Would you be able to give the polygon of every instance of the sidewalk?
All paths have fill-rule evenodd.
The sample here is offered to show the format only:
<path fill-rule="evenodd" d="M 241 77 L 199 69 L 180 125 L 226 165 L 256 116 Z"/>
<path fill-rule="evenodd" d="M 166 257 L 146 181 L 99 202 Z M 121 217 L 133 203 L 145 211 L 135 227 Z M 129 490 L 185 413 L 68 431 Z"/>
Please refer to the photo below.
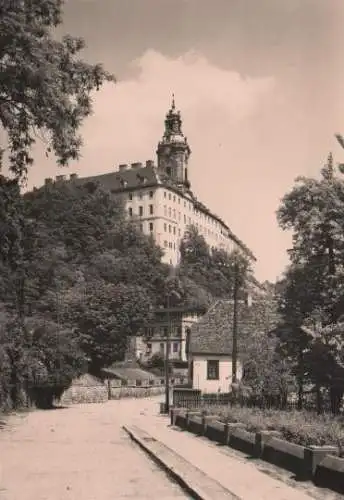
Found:
<path fill-rule="evenodd" d="M 169 426 L 170 422 L 168 417 L 157 415 L 157 404 L 153 407 L 150 402 L 146 402 L 145 406 L 140 415 L 133 417 L 132 422 L 136 425 L 167 446 L 233 493 L 244 500 L 309 500 L 316 497 L 303 491 L 299 488 L 293 487 L 263 472 L 253 463 L 249 463 L 244 459 L 240 459 L 232 453 L 230 449 L 222 448 L 204 438 L 197 437 L 191 434 Z M 331 498 L 324 492 L 320 491 L 317 498 Z"/>

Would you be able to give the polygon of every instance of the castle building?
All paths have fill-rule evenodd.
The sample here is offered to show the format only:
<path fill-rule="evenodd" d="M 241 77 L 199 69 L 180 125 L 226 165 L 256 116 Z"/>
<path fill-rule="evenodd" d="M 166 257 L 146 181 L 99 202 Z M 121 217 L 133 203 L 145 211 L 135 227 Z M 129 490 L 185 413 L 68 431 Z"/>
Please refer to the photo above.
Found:
<path fill-rule="evenodd" d="M 143 164 L 138 162 L 130 164 L 120 164 L 117 171 L 91 177 L 79 179 L 83 182 L 98 182 L 114 194 L 122 197 L 129 218 L 138 225 L 143 233 L 153 236 L 156 242 L 164 251 L 164 261 L 169 264 L 175 265 L 179 263 L 180 255 L 179 247 L 184 234 L 188 227 L 195 226 L 200 234 L 204 237 L 209 246 L 223 249 L 229 253 L 235 250 L 241 251 L 253 261 L 257 260 L 252 253 L 237 236 L 233 233 L 225 222 L 198 200 L 191 188 L 189 166 L 191 150 L 187 140 L 182 131 L 182 120 L 180 112 L 176 110 L 174 95 L 171 107 L 165 118 L 165 129 L 162 138 L 158 144 L 156 153 L 157 157 L 157 165 L 150 159 Z M 58 176 L 56 180 L 64 180 L 64 176 Z M 48 178 L 45 182 L 52 182 Z"/>

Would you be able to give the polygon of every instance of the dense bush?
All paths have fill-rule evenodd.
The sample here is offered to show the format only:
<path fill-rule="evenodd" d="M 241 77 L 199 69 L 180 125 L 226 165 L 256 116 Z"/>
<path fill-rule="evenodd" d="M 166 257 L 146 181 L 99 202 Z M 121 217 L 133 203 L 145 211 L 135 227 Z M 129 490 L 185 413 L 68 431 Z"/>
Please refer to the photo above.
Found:
<path fill-rule="evenodd" d="M 342 450 L 344 447 L 344 417 L 334 417 L 330 415 L 319 415 L 305 411 L 288 411 L 266 410 L 236 407 L 231 408 L 225 407 L 211 407 L 211 414 L 219 414 L 219 420 L 223 422 L 239 422 L 244 423 L 249 431 L 256 432 L 263 430 L 274 430 L 279 431 L 286 440 L 303 446 L 316 445 L 330 445 L 339 446 Z"/>

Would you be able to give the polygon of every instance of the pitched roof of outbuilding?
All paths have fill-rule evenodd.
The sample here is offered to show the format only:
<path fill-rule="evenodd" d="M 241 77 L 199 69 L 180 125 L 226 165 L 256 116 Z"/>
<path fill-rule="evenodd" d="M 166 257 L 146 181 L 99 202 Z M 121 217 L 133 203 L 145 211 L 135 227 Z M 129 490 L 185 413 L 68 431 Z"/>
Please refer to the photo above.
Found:
<path fill-rule="evenodd" d="M 234 305 L 233 301 L 227 300 L 218 300 L 198 322 L 191 326 L 190 350 L 192 354 L 208 354 L 231 355 L 233 342 L 233 323 Z M 239 354 L 245 353 L 245 344 L 251 334 L 258 333 L 268 333 L 274 328 L 278 321 L 278 316 L 276 310 L 276 305 L 273 301 L 264 299 L 257 299 L 249 306 L 242 302 L 238 303 L 238 350 Z"/>

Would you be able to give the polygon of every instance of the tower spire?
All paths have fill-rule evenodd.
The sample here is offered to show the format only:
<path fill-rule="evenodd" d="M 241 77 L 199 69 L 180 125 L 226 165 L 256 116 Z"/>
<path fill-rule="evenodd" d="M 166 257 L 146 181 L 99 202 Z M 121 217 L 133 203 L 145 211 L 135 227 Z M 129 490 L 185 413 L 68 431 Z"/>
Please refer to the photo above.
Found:
<path fill-rule="evenodd" d="M 172 93 L 172 103 L 171 108 L 174 112 L 175 108 L 175 95 L 176 94 Z"/>

